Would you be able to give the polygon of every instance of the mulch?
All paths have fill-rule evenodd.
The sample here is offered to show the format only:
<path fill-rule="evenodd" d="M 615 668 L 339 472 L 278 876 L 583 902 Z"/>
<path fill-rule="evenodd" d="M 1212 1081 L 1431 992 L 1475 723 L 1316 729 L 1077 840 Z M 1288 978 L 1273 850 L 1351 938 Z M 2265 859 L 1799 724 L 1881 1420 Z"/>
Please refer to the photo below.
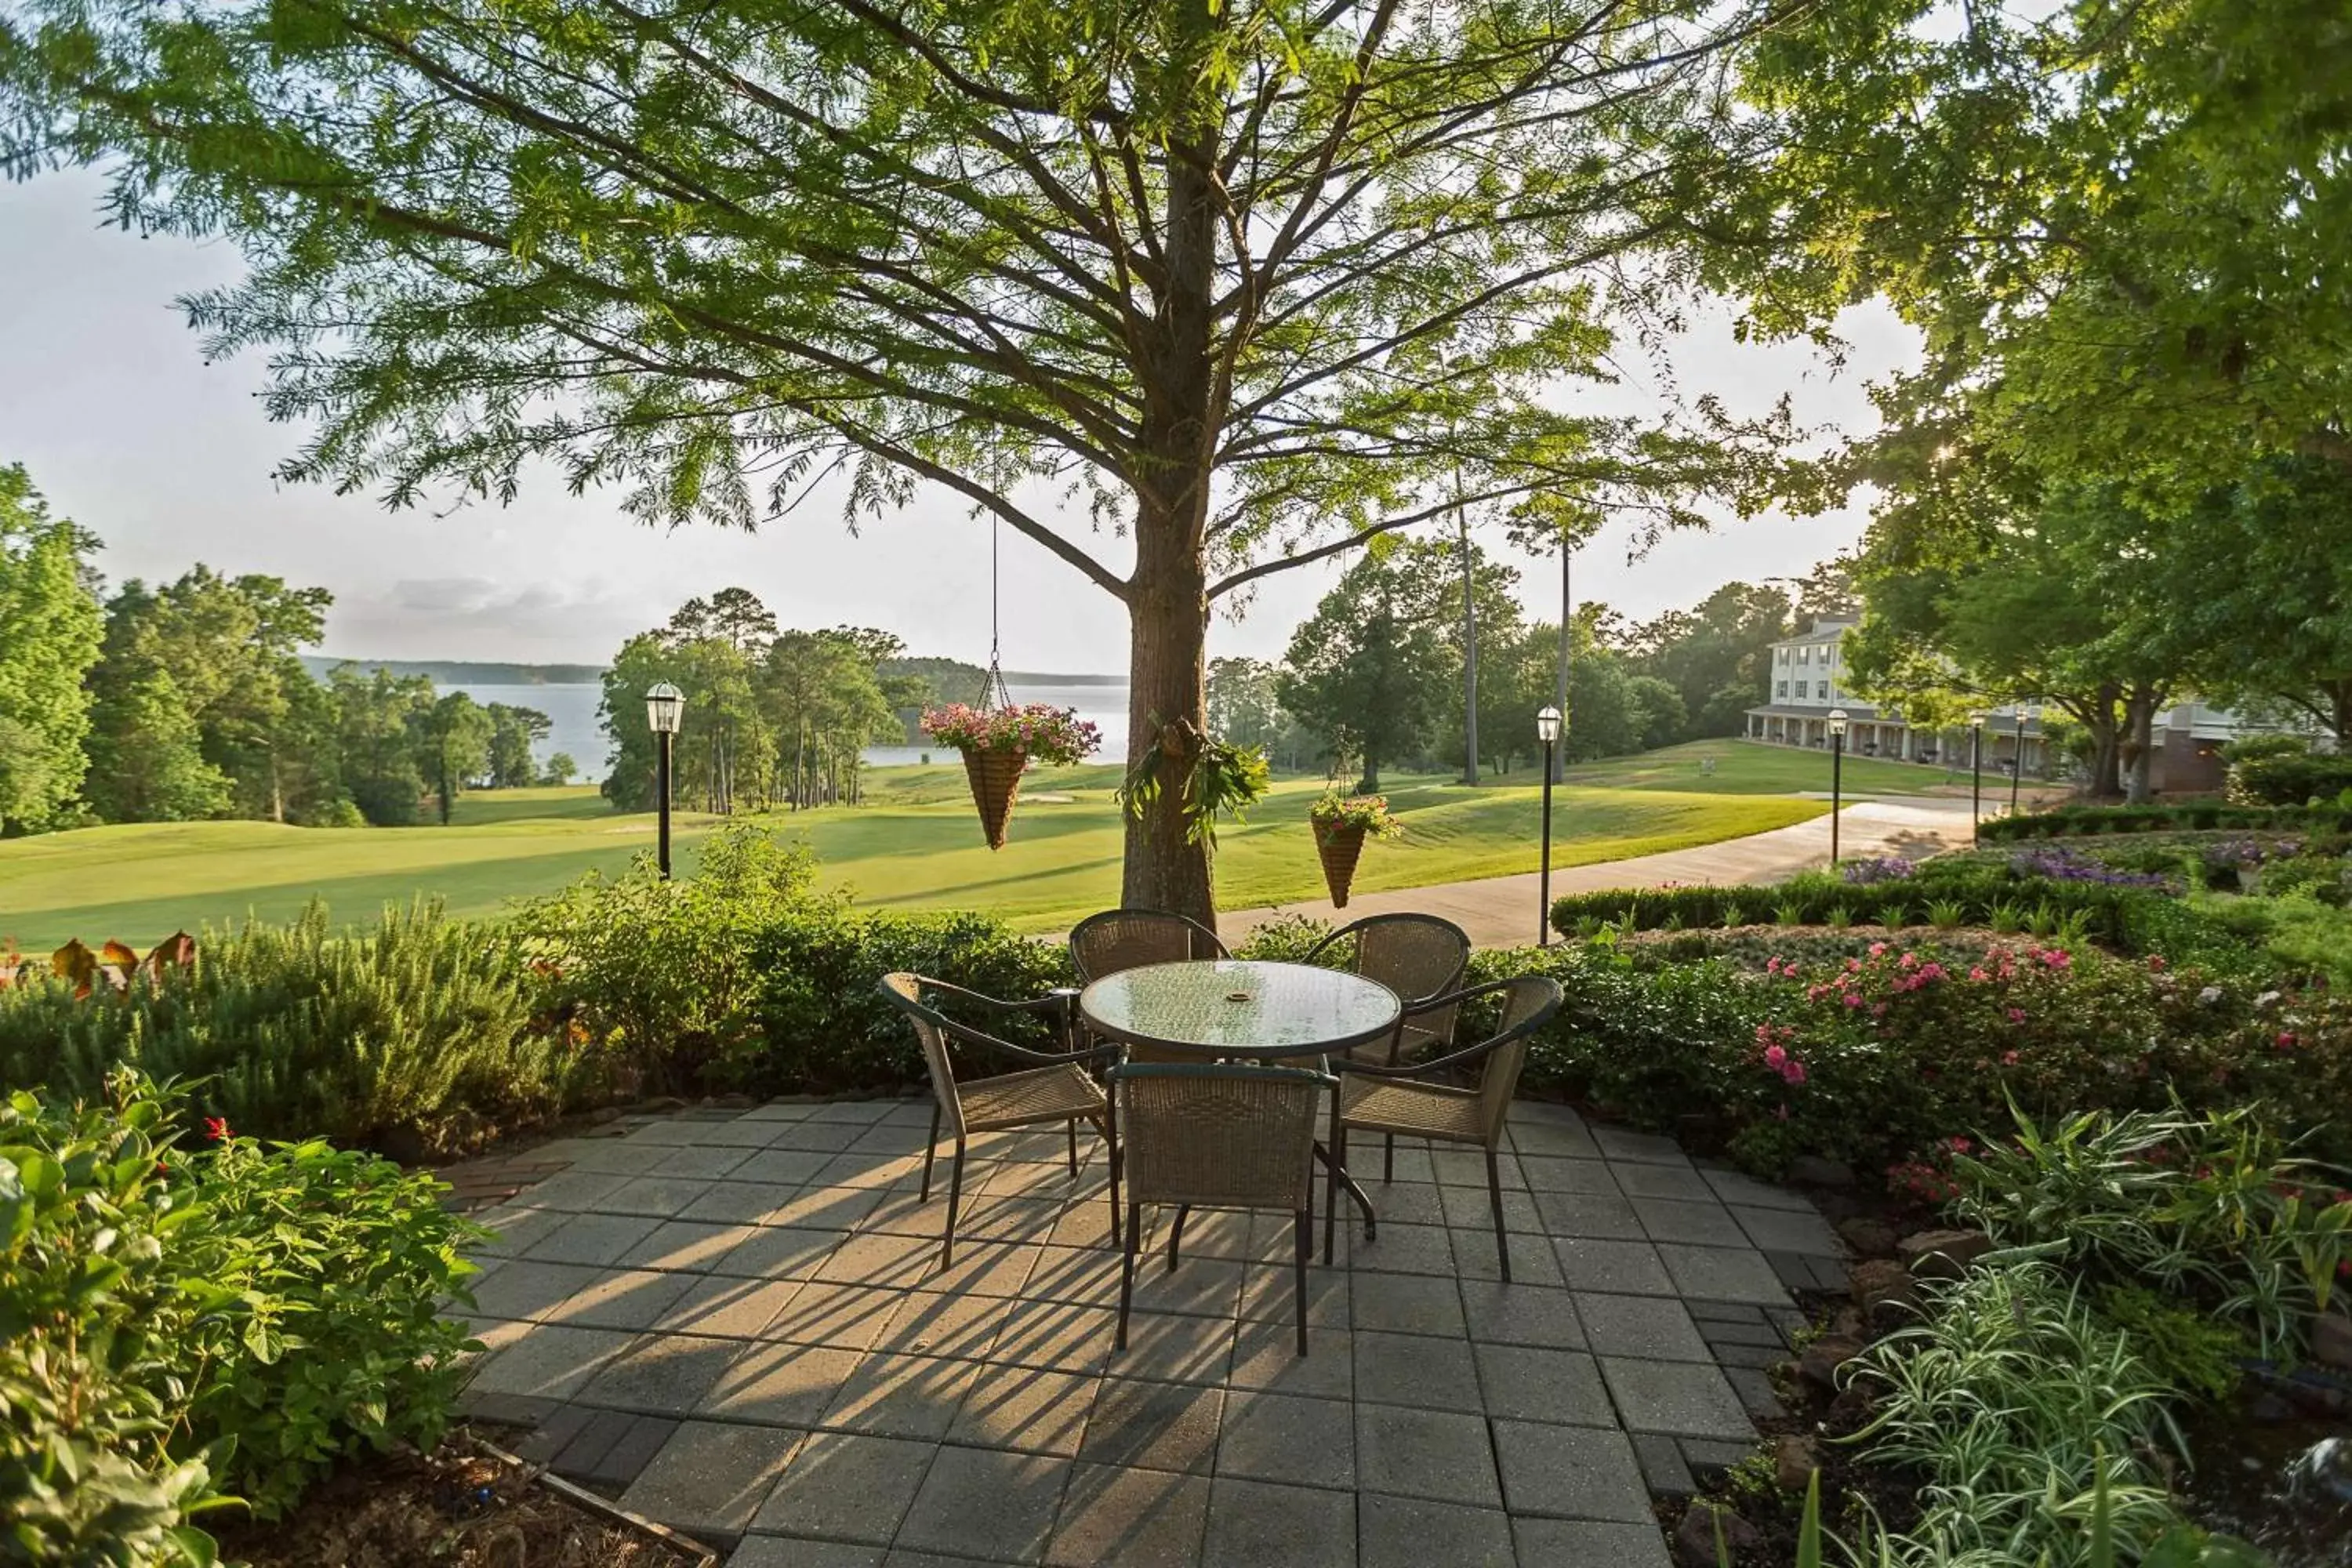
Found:
<path fill-rule="evenodd" d="M 708 1560 L 665 1541 L 595 1514 L 531 1479 L 533 1473 L 486 1455 L 459 1433 L 433 1453 L 385 1455 L 353 1464 L 312 1489 L 294 1512 L 274 1522 L 249 1521 L 216 1529 L 224 1560 L 261 1568 L 690 1568 Z"/>

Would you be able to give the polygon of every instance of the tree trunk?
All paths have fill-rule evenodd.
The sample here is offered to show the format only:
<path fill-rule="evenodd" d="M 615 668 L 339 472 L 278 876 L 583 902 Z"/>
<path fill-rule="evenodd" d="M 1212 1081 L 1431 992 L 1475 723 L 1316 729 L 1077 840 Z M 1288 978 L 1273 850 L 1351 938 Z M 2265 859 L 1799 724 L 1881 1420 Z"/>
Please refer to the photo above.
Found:
<path fill-rule="evenodd" d="M 1130 604 L 1130 694 L 1128 763 L 1130 767 L 1160 741 L 1162 725 L 1181 731 L 1188 720 L 1194 736 L 1206 731 L 1204 659 L 1208 613 L 1203 564 L 1195 547 L 1189 563 L 1160 562 L 1147 586 L 1145 563 L 1158 553 L 1149 523 L 1139 533 L 1137 591 Z M 1172 787 L 1160 791 L 1139 818 L 1130 814 L 1125 818 L 1122 904 L 1179 913 L 1213 927 L 1214 916 L 1207 845 L 1188 842 L 1181 804 L 1184 791 Z"/>
<path fill-rule="evenodd" d="M 2147 688 L 2137 688 L 2127 697 L 2125 712 L 2132 754 L 2128 774 L 2125 782 L 2126 804 L 2138 805 L 2147 803 L 2152 796 L 2151 779 L 2154 747 L 2153 720 L 2164 694 Z"/>

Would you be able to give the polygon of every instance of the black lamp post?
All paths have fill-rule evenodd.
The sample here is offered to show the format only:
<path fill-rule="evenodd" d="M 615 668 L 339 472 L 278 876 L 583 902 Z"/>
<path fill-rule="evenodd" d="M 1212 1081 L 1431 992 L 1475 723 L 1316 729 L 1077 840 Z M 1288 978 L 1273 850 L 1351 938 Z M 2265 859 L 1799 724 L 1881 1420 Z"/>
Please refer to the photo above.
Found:
<path fill-rule="evenodd" d="M 1832 804 L 1830 863 L 1833 871 L 1838 863 L 1840 851 L 1840 814 L 1842 792 L 1842 761 L 1848 720 L 1847 712 L 1842 709 L 1832 709 L 1825 719 L 1832 753 Z"/>
<path fill-rule="evenodd" d="M 1539 888 L 1539 915 L 1538 945 L 1548 945 L 1549 934 L 1549 856 L 1551 837 L 1554 762 L 1562 728 L 1562 713 L 1559 708 L 1547 704 L 1537 715 L 1537 727 L 1544 752 L 1541 818 L 1541 851 Z"/>
<path fill-rule="evenodd" d="M 1971 800 L 1972 804 L 1971 832 L 1972 847 L 1980 843 L 1981 799 L 1981 751 L 1986 715 L 1980 711 L 1970 714 L 1970 724 L 1972 736 L 1971 753 Z"/>
<path fill-rule="evenodd" d="M 648 727 L 656 738 L 656 786 L 658 818 L 657 861 L 660 876 L 667 880 L 671 875 L 672 742 L 680 727 L 685 702 L 683 693 L 673 684 L 662 680 L 648 689 L 646 695 Z"/>
<path fill-rule="evenodd" d="M 2023 754 L 2022 750 L 2026 721 L 2025 710 L 2021 706 L 2017 710 L 2014 729 L 2010 814 L 2014 817 L 2019 811 Z"/>

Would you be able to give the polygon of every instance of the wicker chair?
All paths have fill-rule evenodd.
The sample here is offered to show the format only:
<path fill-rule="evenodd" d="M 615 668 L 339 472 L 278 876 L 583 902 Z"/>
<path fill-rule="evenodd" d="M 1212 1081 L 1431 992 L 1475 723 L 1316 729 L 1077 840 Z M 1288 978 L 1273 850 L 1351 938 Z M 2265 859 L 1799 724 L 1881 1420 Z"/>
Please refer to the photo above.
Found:
<path fill-rule="evenodd" d="M 1125 1350 L 1143 1203 L 1177 1206 L 1168 1249 L 1168 1269 L 1177 1268 L 1184 1215 L 1193 1206 L 1288 1212 L 1294 1215 L 1298 1354 L 1307 1354 L 1307 1271 L 1312 1246 L 1316 1131 L 1326 1092 L 1339 1086 L 1330 1075 L 1299 1068 L 1238 1064 L 1129 1063 L 1112 1068 L 1109 1077 L 1120 1122 L 1128 1202 L 1116 1345 Z"/>
<path fill-rule="evenodd" d="M 1529 1037 L 1551 1019 L 1563 1002 L 1561 987 L 1549 978 L 1524 976 L 1467 988 L 1435 1000 L 1450 1008 L 1492 994 L 1502 995 L 1502 1015 L 1497 1033 L 1479 1044 L 1419 1063 L 1390 1066 L 1357 1061 L 1337 1063 L 1342 1077 L 1332 1120 L 1333 1196 L 1336 1201 L 1337 1169 L 1344 1166 L 1347 1135 L 1350 1129 L 1482 1146 L 1485 1150 L 1502 1280 L 1512 1279 L 1497 1160 L 1508 1107 L 1523 1067 Z M 1474 1064 L 1479 1069 L 1475 1086 L 1433 1079 L 1454 1078 Z M 1329 1261 L 1334 1237 L 1330 1214 L 1326 1214 L 1325 1260 Z"/>
<path fill-rule="evenodd" d="M 1330 933 L 1307 952 L 1304 962 L 1320 964 L 1340 960 L 1339 966 L 1390 987 L 1404 1005 L 1395 1035 L 1347 1052 L 1352 1059 L 1393 1067 L 1446 1048 L 1452 1042 L 1457 1006 L 1444 999 L 1462 984 L 1472 946 L 1468 934 L 1452 921 L 1424 914 L 1403 912 L 1364 917 Z M 1394 1137 L 1384 1139 L 1383 1181 L 1393 1180 Z"/>
<path fill-rule="evenodd" d="M 1070 931 L 1067 942 L 1081 986 L 1116 973 L 1158 963 L 1230 958 L 1231 954 L 1214 931 L 1185 916 L 1160 910 L 1121 908 L 1088 916 Z M 1127 1058 L 1140 1061 L 1193 1060 L 1197 1058 L 1146 1049 L 1129 1049 Z"/>
<path fill-rule="evenodd" d="M 1050 1016 L 1066 1042 L 1076 1036 L 1074 994 L 1062 990 L 1028 1002 L 1005 1002 L 903 971 L 885 975 L 880 984 L 881 994 L 908 1016 L 919 1037 L 931 1077 L 935 1097 L 929 1141 L 926 1144 L 920 1200 L 929 1199 L 937 1146 L 943 1122 L 955 1140 L 940 1267 L 950 1265 L 969 1135 L 1064 1122 L 1068 1131 L 1070 1178 L 1077 1177 L 1076 1126 L 1080 1121 L 1092 1121 L 1107 1144 L 1114 1242 L 1118 1237 L 1120 1175 L 1115 1109 L 1087 1069 L 1091 1064 L 1116 1062 L 1118 1053 L 1113 1046 L 1045 1052 L 1030 1049 L 950 1019 L 923 1000 L 928 994 L 1000 1012 Z M 952 1055 L 959 1043 L 1036 1066 L 992 1077 L 958 1080 Z"/>

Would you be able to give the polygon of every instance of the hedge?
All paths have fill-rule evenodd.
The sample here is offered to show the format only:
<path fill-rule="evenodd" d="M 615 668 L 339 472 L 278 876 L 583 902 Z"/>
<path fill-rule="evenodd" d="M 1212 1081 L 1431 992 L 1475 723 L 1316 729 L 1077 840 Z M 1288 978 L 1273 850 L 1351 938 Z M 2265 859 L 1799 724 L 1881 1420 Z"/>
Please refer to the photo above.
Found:
<path fill-rule="evenodd" d="M 2291 831 L 2352 831 L 2352 808 L 2329 803 L 2313 806 L 2299 803 L 2275 805 L 2200 800 L 2189 802 L 2139 805 L 2072 805 L 1988 820 L 1980 825 L 1980 837 L 1987 842 L 2010 842 L 2037 838 L 2188 830 Z"/>
<path fill-rule="evenodd" d="M 2337 753 L 2291 753 L 2247 758 L 2231 765 L 2229 773 L 2229 791 L 2233 799 L 2281 805 L 2297 805 L 2315 801 L 2334 804 L 2339 810 L 2352 805 L 2352 756 Z"/>

